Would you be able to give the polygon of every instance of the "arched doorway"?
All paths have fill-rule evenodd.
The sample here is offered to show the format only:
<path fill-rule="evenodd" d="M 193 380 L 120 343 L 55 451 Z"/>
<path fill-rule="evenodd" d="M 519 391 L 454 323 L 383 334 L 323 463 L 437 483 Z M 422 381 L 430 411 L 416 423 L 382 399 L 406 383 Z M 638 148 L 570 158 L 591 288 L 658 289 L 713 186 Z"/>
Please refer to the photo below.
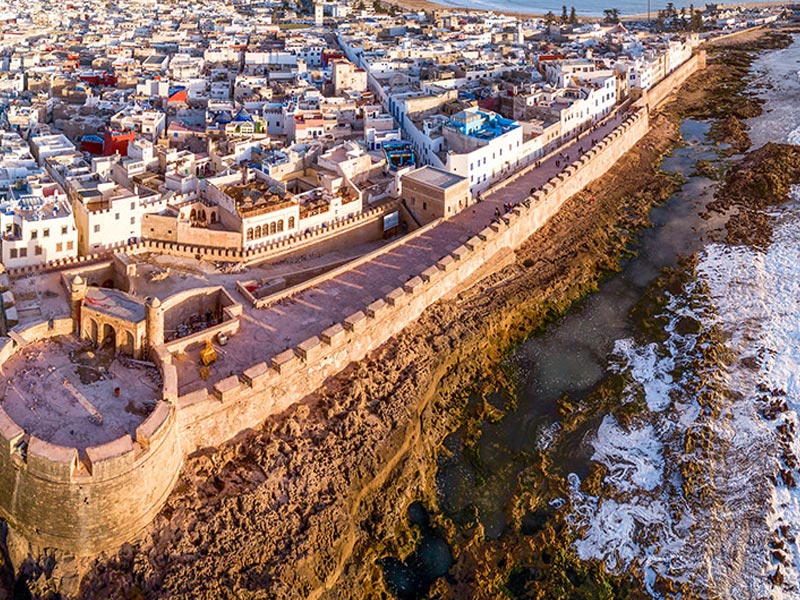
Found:
<path fill-rule="evenodd" d="M 98 335 L 98 325 L 95 319 L 90 318 L 87 321 L 84 332 L 84 337 L 87 338 L 96 344 L 99 342 Z"/>
<path fill-rule="evenodd" d="M 126 330 L 121 333 L 119 350 L 123 353 L 130 356 L 134 356 L 134 338 L 131 332 Z"/>
<path fill-rule="evenodd" d="M 112 325 L 107 323 L 103 325 L 101 340 L 100 338 L 99 343 L 100 347 L 105 347 L 116 348 L 116 333 Z"/>

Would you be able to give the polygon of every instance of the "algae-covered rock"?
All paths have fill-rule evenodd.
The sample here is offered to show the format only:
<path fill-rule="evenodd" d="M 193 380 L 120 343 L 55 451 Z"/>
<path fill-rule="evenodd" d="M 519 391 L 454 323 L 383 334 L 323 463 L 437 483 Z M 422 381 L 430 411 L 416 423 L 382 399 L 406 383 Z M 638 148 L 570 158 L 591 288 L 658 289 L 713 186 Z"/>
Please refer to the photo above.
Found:
<path fill-rule="evenodd" d="M 761 248 L 768 243 L 771 237 L 771 228 L 769 216 L 765 212 L 766 208 L 783 203 L 788 199 L 791 185 L 800 181 L 800 147 L 770 142 L 751 152 L 729 171 L 723 185 L 716 195 L 715 200 L 709 204 L 709 210 L 732 213 L 727 225 L 727 242 L 733 244 L 745 244 Z"/>

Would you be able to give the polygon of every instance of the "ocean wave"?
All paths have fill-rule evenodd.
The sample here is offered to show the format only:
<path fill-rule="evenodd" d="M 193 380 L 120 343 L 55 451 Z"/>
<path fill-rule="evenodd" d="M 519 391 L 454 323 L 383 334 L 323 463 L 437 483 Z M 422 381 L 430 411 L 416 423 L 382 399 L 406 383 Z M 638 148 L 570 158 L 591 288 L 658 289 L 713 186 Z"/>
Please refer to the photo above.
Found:
<path fill-rule="evenodd" d="M 774 473 L 770 499 L 770 513 L 764 521 L 771 534 L 764 551 L 767 556 L 763 572 L 774 598 L 800 598 L 800 554 L 796 540 L 800 539 L 800 493 L 797 488 L 797 458 L 800 454 L 800 444 L 797 437 L 800 400 L 800 235 L 798 231 L 800 206 L 795 204 L 786 208 L 777 220 L 771 245 L 763 252 L 741 247 L 732 248 L 717 246 L 709 248 L 701 270 L 723 322 L 737 348 L 737 353 L 749 359 L 750 366 L 756 368 L 757 385 L 749 396 L 760 407 L 764 418 L 759 422 L 773 431 L 772 457 Z M 800 196 L 800 187 L 792 189 L 794 198 Z"/>
<path fill-rule="evenodd" d="M 790 132 L 787 137 L 787 143 L 794 145 L 800 145 L 800 126 Z"/>
<path fill-rule="evenodd" d="M 577 476 L 570 476 L 570 522 L 576 535 L 575 547 L 581 558 L 602 560 L 611 572 L 631 571 L 639 574 L 653 597 L 659 597 L 659 580 L 681 586 L 702 597 L 800 599 L 800 477 L 798 470 L 800 451 L 798 412 L 800 405 L 800 205 L 794 205 L 777 214 L 772 243 L 764 250 L 715 243 L 704 248 L 694 274 L 681 293 L 671 297 L 660 316 L 667 319 L 666 340 L 641 345 L 630 339 L 617 341 L 608 371 L 626 377 L 622 403 L 644 400 L 649 410 L 626 426 L 606 415 L 593 440 L 593 460 L 607 467 L 601 498 L 582 492 Z M 680 327 L 690 318 L 698 327 Z M 800 188 L 793 189 L 794 198 L 800 197 Z"/>

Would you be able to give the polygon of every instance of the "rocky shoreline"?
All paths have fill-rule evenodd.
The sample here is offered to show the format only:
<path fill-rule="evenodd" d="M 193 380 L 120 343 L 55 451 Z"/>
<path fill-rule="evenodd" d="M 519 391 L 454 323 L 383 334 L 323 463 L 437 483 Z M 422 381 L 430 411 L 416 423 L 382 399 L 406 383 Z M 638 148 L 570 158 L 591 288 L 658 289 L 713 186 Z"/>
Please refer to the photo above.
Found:
<path fill-rule="evenodd" d="M 198 452 L 187 460 L 178 485 L 144 539 L 90 565 L 75 595 L 82 598 L 389 598 L 377 560 L 388 555 L 404 557 L 416 546 L 415 534 L 406 521 L 406 506 L 421 498 L 447 537 L 456 558 L 451 581 L 438 580 L 432 593 L 439 598 L 495 597 L 509 585 L 537 588 L 540 593 L 606 590 L 612 597 L 643 598 L 634 579 L 607 575 L 599 565 L 577 561 L 558 522 L 551 520 L 533 535 L 522 534 L 522 527 L 496 541 L 486 541 L 478 524 L 455 525 L 437 511 L 436 458 L 444 438 L 468 418 L 478 423 L 488 415 L 466 411 L 468 389 L 480 394 L 515 383 L 499 365 L 512 347 L 596 288 L 604 273 L 618 269 L 620 258 L 630 252 L 638 229 L 648 225 L 648 210 L 673 194 L 680 182 L 657 168 L 662 158 L 679 140 L 677 129 L 681 116 L 696 115 L 710 81 L 724 81 L 727 73 L 712 63 L 711 71 L 689 79 L 680 99 L 652 119 L 652 131 L 603 178 L 569 200 L 558 215 L 529 239 L 508 264 L 457 296 L 438 303 L 399 336 L 329 382 L 326 387 L 282 415 L 220 447 Z M 38 598 L 61 598 L 70 578 L 68 570 L 42 560 L 32 563 L 17 584 Z M 547 488 L 565 484 L 548 476 L 546 455 L 534 459 L 525 475 L 538 496 L 517 496 L 513 509 L 517 523 L 540 506 Z M 515 566 L 527 559 L 527 565 L 539 565 L 547 578 L 533 582 Z M 8 571 L 0 569 L 0 599 L 10 596 Z M 750 56 L 770 45 L 748 42 Z M 564 420 L 581 418 L 564 405 Z M 599 480 L 596 472 L 586 485 Z"/>
<path fill-rule="evenodd" d="M 503 385 L 503 372 L 495 368 L 513 345 L 596 288 L 604 273 L 617 268 L 619 257 L 632 243 L 651 206 L 668 198 L 679 182 L 656 167 L 678 139 L 675 119 L 658 117 L 651 133 L 601 180 L 570 200 L 558 215 L 522 247 L 510 265 L 489 276 L 465 292 L 434 306 L 414 326 L 330 383 L 314 397 L 266 424 L 263 430 L 189 459 L 180 483 L 145 541 L 96 566 L 83 582 L 81 597 L 120 596 L 142 593 L 147 597 L 189 597 L 372 598 L 386 593 L 377 560 L 401 546 L 409 553 L 414 545 L 405 522 L 405 507 L 416 498 L 435 498 L 435 457 L 444 437 L 463 421 L 466 398 L 457 391 L 469 388 L 482 373 L 496 372 L 496 380 L 485 382 L 488 387 Z"/>

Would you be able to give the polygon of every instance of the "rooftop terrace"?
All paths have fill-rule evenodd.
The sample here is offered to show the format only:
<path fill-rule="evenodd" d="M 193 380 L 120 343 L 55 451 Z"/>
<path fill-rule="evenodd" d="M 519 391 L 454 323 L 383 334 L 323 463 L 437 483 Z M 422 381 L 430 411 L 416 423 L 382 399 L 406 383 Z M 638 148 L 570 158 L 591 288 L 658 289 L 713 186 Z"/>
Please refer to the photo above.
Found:
<path fill-rule="evenodd" d="M 512 120 L 504 118 L 494 113 L 490 113 L 481 111 L 461 111 L 451 116 L 448 125 L 458 131 L 463 135 L 485 140 L 491 140 L 507 133 L 510 131 L 519 127 L 518 123 Z"/>

